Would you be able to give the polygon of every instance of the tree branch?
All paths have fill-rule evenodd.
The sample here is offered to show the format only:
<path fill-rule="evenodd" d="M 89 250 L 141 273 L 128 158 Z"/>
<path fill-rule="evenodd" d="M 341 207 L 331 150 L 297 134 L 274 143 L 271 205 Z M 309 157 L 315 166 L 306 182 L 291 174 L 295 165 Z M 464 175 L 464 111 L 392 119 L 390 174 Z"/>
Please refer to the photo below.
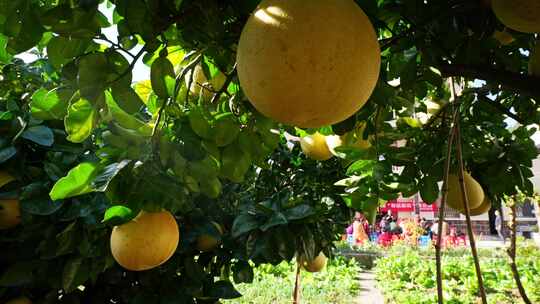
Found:
<path fill-rule="evenodd" d="M 217 102 L 222 94 L 226 92 L 228 87 L 232 80 L 234 76 L 236 71 L 237 63 L 235 63 L 231 71 L 227 74 L 226 79 L 220 90 L 215 93 L 212 98 L 210 103 L 213 104 Z"/>
<path fill-rule="evenodd" d="M 460 76 L 473 79 L 478 79 L 496 83 L 502 86 L 503 88 L 523 94 L 536 97 L 540 96 L 540 77 L 535 77 L 523 74 L 497 69 L 490 67 L 478 65 L 450 64 L 440 64 L 438 67 L 444 77 Z"/>

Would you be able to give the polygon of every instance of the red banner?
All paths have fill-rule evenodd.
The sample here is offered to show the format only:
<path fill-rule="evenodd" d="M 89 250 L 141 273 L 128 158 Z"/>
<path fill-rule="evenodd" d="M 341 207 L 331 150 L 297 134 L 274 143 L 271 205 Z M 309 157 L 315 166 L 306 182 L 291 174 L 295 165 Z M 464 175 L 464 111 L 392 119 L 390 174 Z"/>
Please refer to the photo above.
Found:
<path fill-rule="evenodd" d="M 386 212 L 387 210 L 391 210 L 393 212 L 409 212 L 414 211 L 414 201 L 388 201 L 385 206 L 381 208 L 381 211 Z"/>
<path fill-rule="evenodd" d="M 415 205 L 414 201 L 410 200 L 404 201 L 406 200 L 393 200 L 387 202 L 380 210 L 383 212 L 387 212 L 389 209 L 393 212 L 411 212 L 415 211 Z M 419 206 L 420 212 L 437 212 L 438 210 L 436 203 L 428 204 L 424 202 L 419 202 Z"/>

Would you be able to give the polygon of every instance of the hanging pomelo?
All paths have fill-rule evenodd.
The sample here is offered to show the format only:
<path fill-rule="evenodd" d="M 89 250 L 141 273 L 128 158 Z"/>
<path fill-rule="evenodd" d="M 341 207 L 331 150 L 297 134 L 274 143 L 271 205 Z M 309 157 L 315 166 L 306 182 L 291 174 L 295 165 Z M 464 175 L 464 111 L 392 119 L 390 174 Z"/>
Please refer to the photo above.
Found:
<path fill-rule="evenodd" d="M 4 304 L 32 304 L 31 300 L 26 297 L 23 296 L 23 297 L 16 298 L 9 301 Z"/>
<path fill-rule="evenodd" d="M 480 207 L 484 199 L 484 194 L 483 190 L 478 182 L 468 173 L 464 171 L 464 182 L 465 186 L 470 210 Z M 448 189 L 447 204 L 454 209 L 463 213 L 465 208 L 462 197 L 461 188 L 458 175 L 450 174 L 448 178 Z"/>
<path fill-rule="evenodd" d="M 186 75 L 185 80 L 186 86 L 190 85 L 190 93 L 197 95 L 201 94 L 205 100 L 209 100 L 213 97 L 214 93 L 220 90 L 226 81 L 226 77 L 223 73 L 219 72 L 215 75 L 209 80 L 207 78 L 204 73 L 203 69 L 200 64 L 195 66 L 193 70 L 193 77 L 190 70 Z"/>
<path fill-rule="evenodd" d="M 472 216 L 476 216 L 484 214 L 488 212 L 491 208 L 491 202 L 486 196 L 483 201 L 479 207 L 475 208 L 470 210 L 470 215 Z"/>
<path fill-rule="evenodd" d="M 5 200 L 0 200 L 0 230 L 12 228 L 16 226 L 20 223 L 21 219 L 20 206 L 18 199 L 7 199 Z"/>
<path fill-rule="evenodd" d="M 327 261 L 327 257 L 321 252 L 320 251 L 319 255 L 312 260 L 308 260 L 302 257 L 297 260 L 299 261 L 297 261 L 303 269 L 309 272 L 320 272 L 326 265 Z"/>
<path fill-rule="evenodd" d="M 221 242 L 221 240 L 215 236 L 208 234 L 202 234 L 197 237 L 196 242 L 196 248 L 200 251 L 206 252 L 214 250 Z M 219 235 L 223 235 L 223 231 L 222 226 L 215 222 L 212 222 L 216 229 L 219 234 Z"/>
<path fill-rule="evenodd" d="M 254 107 L 263 114 L 279 122 L 302 127 L 319 127 L 336 123 L 344 120 L 356 112 L 366 103 L 374 88 L 378 78 L 380 66 L 380 50 L 375 31 L 367 16 L 353 0 L 263 0 L 246 23 L 241 35 L 237 51 L 238 75 L 243 90 Z"/>
<path fill-rule="evenodd" d="M 526 33 L 531 33 L 540 32 L 540 1 L 536 0 L 492 0 L 492 8 L 494 13 L 501 22 L 508 27 L 514 30 Z"/>
<path fill-rule="evenodd" d="M 149 212 L 141 211 L 132 221 L 113 228 L 110 241 L 112 254 L 115 260 L 123 267 L 129 270 L 136 271 L 147 270 L 158 266 L 164 263 L 172 256 L 176 249 L 179 241 L 179 229 L 176 221 L 172 214 L 166 211 L 158 212 Z"/>

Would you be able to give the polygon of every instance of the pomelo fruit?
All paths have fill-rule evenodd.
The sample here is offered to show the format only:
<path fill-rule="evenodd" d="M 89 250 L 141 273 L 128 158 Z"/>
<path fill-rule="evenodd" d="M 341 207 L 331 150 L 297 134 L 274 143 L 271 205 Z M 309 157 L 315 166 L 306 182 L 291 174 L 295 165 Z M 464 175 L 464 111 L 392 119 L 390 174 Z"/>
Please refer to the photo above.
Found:
<path fill-rule="evenodd" d="M 32 304 L 31 300 L 26 297 L 22 296 L 24 297 L 19 297 L 11 300 L 5 303 L 6 304 Z"/>
<path fill-rule="evenodd" d="M 477 209 L 481 205 L 484 200 L 484 194 L 483 190 L 480 185 L 468 172 L 464 172 L 464 181 L 468 200 L 469 204 L 469 210 Z M 463 213 L 464 211 L 464 207 L 459 179 L 458 174 L 450 174 L 448 180 L 448 189 L 447 204 L 454 209 Z"/>
<path fill-rule="evenodd" d="M 495 31 L 493 34 L 493 38 L 497 40 L 501 45 L 507 45 L 511 43 L 515 40 L 513 36 L 505 30 L 501 31 Z"/>
<path fill-rule="evenodd" d="M 310 158 L 315 160 L 322 161 L 330 159 L 333 155 L 330 150 L 326 142 L 326 137 L 318 132 L 314 133 L 315 134 L 305 136 L 300 139 L 300 145 L 303 152 L 306 156 Z"/>
<path fill-rule="evenodd" d="M 123 267 L 128 270 L 137 271 L 147 270 L 158 266 L 166 262 L 174 253 L 177 247 L 179 240 L 179 229 L 176 221 L 172 214 L 168 211 L 156 212 L 148 212 L 142 211 L 131 221 L 119 226 L 114 227 L 110 238 L 111 250 L 114 259 Z"/>
<path fill-rule="evenodd" d="M 536 0 L 492 0 L 492 8 L 494 13 L 501 22 L 508 27 L 519 32 L 530 33 L 540 32 L 540 1 Z"/>
<path fill-rule="evenodd" d="M 470 215 L 472 216 L 476 216 L 484 214 L 488 212 L 491 208 L 491 202 L 486 196 L 480 206 L 476 208 L 470 210 Z"/>
<path fill-rule="evenodd" d="M 0 230 L 12 228 L 18 225 L 21 221 L 20 205 L 18 199 L 7 199 L 3 200 L 0 200 Z"/>
<path fill-rule="evenodd" d="M 320 252 L 318 256 L 313 259 L 313 260 L 309 261 L 302 257 L 298 259 L 298 262 L 302 268 L 309 272 L 319 272 L 325 267 L 327 262 L 327 258 L 324 254 L 323 252 Z"/>
<path fill-rule="evenodd" d="M 376 33 L 368 18 L 359 6 L 352 0 L 262 0 L 244 27 L 239 41 L 237 55 L 237 70 L 241 86 L 249 100 L 259 112 L 279 122 L 300 127 L 315 128 L 340 122 L 351 116 L 363 106 L 370 96 L 377 82 L 381 63 L 379 46 Z"/>
<path fill-rule="evenodd" d="M 211 251 L 217 247 L 220 243 L 220 239 L 216 238 L 216 237 L 209 234 L 202 234 L 197 237 L 196 244 L 196 248 L 200 251 L 206 252 Z M 223 234 L 223 230 L 221 226 L 217 223 L 216 222 L 212 222 L 212 223 L 216 228 L 220 235 L 222 235 Z"/>
<path fill-rule="evenodd" d="M 199 95 L 202 91 L 202 95 L 205 100 L 209 100 L 213 97 L 214 93 L 220 90 L 226 81 L 226 77 L 223 73 L 219 72 L 211 78 L 213 79 L 208 80 L 204 73 L 203 69 L 200 64 L 195 66 L 193 70 L 193 79 L 190 71 L 186 74 L 185 79 L 186 86 L 188 86 L 191 78 L 190 92 L 194 95 Z"/>

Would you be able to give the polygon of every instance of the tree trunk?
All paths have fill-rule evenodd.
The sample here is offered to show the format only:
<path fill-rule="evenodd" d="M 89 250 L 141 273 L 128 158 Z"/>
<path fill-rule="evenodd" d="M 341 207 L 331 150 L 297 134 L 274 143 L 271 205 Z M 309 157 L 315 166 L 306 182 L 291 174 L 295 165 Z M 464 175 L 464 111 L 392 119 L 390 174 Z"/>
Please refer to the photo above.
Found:
<path fill-rule="evenodd" d="M 516 262 L 516 229 L 517 231 L 516 224 L 516 202 L 514 201 L 510 207 L 511 213 L 510 242 L 510 246 L 507 251 L 510 258 L 510 266 L 512 273 L 520 294 L 523 300 L 527 304 L 531 304 L 531 303 L 522 284 L 518 270 Z"/>

